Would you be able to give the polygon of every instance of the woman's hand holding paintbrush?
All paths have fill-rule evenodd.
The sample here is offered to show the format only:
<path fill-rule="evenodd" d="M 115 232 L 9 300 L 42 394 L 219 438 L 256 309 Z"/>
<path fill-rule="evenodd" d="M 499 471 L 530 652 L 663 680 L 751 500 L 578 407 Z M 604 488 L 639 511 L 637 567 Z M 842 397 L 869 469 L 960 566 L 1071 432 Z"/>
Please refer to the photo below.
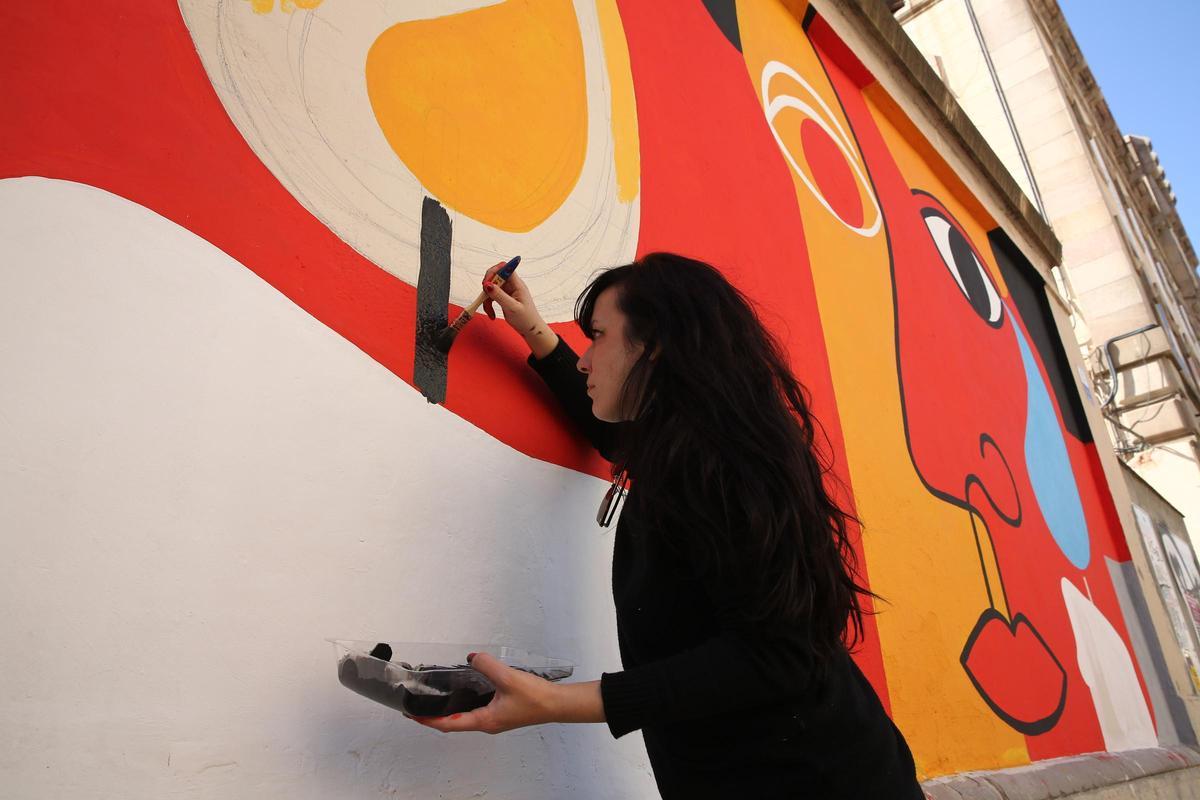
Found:
<path fill-rule="evenodd" d="M 481 291 L 474 301 L 460 313 L 454 321 L 438 333 L 435 339 L 435 345 L 442 353 L 448 353 L 456 337 L 471 319 L 473 313 L 487 297 L 486 291 Z M 489 270 L 484 280 L 484 289 L 502 284 L 513 274 L 520 261 L 520 255 Z"/>
<path fill-rule="evenodd" d="M 498 304 L 502 309 L 505 322 L 525 339 L 536 358 L 543 358 L 557 346 L 558 338 L 543 319 L 537 309 L 528 286 L 514 271 L 501 285 L 492 284 L 492 279 L 506 264 L 500 263 L 489 269 L 483 279 L 485 298 L 483 305 L 485 312 L 490 319 L 496 319 L 494 304 Z"/>

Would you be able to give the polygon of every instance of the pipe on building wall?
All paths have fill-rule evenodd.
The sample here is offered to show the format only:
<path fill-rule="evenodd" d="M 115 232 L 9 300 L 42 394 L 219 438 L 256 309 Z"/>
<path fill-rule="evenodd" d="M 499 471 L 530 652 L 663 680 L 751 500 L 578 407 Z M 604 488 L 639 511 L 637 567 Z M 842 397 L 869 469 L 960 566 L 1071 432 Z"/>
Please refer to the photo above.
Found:
<path fill-rule="evenodd" d="M 976 15 L 971 0 L 964 0 L 964 5 L 973 28 L 1002 109 L 1033 195 L 1032 199 L 1036 205 L 1041 216 L 1048 221 L 1040 192 L 1014 119 Z"/>

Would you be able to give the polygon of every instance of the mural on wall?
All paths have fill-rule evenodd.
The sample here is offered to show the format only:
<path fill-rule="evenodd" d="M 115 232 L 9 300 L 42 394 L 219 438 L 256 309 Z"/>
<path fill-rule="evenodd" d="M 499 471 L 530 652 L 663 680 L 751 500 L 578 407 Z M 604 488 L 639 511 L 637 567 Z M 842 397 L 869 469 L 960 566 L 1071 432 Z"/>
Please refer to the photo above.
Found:
<path fill-rule="evenodd" d="M 994 220 L 824 20 L 805 1 L 437 0 L 242 2 L 180 0 L 179 7 L 127 2 L 122 24 L 139 32 L 114 58 L 103 46 L 109 25 L 100 14 L 25 11 L 18 55 L 24 80 L 0 138 L 0 178 L 38 175 L 83 183 L 135 201 L 207 239 L 434 402 L 531 457 L 602 477 L 607 466 L 577 438 L 534 375 L 519 367 L 523 346 L 498 325 L 467 328 L 448 356 L 432 350 L 429 336 L 473 297 L 485 269 L 514 254 L 552 327 L 575 347 L 584 341 L 570 319 L 574 298 L 595 270 L 664 248 L 709 260 L 758 303 L 810 392 L 840 478 L 850 485 L 864 529 L 859 551 L 871 587 L 887 600 L 856 657 L 912 746 L 923 776 L 1155 743 L 1154 725 L 1107 566 L 1129 558 L 1069 368 L 1031 267 Z M 522 425 L 505 423 L 520 408 Z"/>
<path fill-rule="evenodd" d="M 1172 531 L 1160 521 L 1158 529 L 1172 574 L 1188 608 L 1190 621 L 1194 631 L 1200 639 L 1200 570 L 1197 566 L 1195 554 L 1186 538 Z"/>

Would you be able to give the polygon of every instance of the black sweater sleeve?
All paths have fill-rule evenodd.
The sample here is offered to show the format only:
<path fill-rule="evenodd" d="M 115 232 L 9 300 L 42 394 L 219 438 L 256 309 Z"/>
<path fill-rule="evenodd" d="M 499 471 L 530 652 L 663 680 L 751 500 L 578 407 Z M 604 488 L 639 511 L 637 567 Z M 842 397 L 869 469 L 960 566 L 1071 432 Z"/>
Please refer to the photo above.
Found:
<path fill-rule="evenodd" d="M 617 424 L 601 421 L 592 414 L 592 402 L 587 393 L 587 376 L 577 369 L 578 356 L 561 336 L 555 349 L 539 360 L 532 352 L 526 361 L 542 378 L 556 397 L 570 419 L 602 456 L 610 462 L 613 458 Z"/>
<path fill-rule="evenodd" d="M 809 684 L 814 662 L 806 638 L 800 631 L 766 631 L 744 623 L 746 592 L 737 586 L 717 583 L 710 575 L 702 581 L 706 593 L 717 612 L 718 632 L 697 646 L 662 659 L 601 676 L 601 695 L 608 727 L 615 739 L 645 726 L 683 722 L 802 697 Z"/>

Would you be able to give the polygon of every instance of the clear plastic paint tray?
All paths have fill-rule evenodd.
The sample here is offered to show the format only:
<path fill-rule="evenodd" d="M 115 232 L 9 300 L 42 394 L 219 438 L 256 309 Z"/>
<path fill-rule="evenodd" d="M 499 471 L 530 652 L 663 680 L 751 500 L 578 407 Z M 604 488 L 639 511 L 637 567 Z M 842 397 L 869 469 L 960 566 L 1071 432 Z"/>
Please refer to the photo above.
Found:
<path fill-rule="evenodd" d="M 339 682 L 351 690 L 370 699 L 413 716 L 439 716 L 467 711 L 487 705 L 494 696 L 495 687 L 489 680 L 466 663 L 467 654 L 486 652 L 512 667 L 555 681 L 570 677 L 575 666 L 569 662 L 502 645 L 368 641 L 328 639 L 336 649 Z"/>

